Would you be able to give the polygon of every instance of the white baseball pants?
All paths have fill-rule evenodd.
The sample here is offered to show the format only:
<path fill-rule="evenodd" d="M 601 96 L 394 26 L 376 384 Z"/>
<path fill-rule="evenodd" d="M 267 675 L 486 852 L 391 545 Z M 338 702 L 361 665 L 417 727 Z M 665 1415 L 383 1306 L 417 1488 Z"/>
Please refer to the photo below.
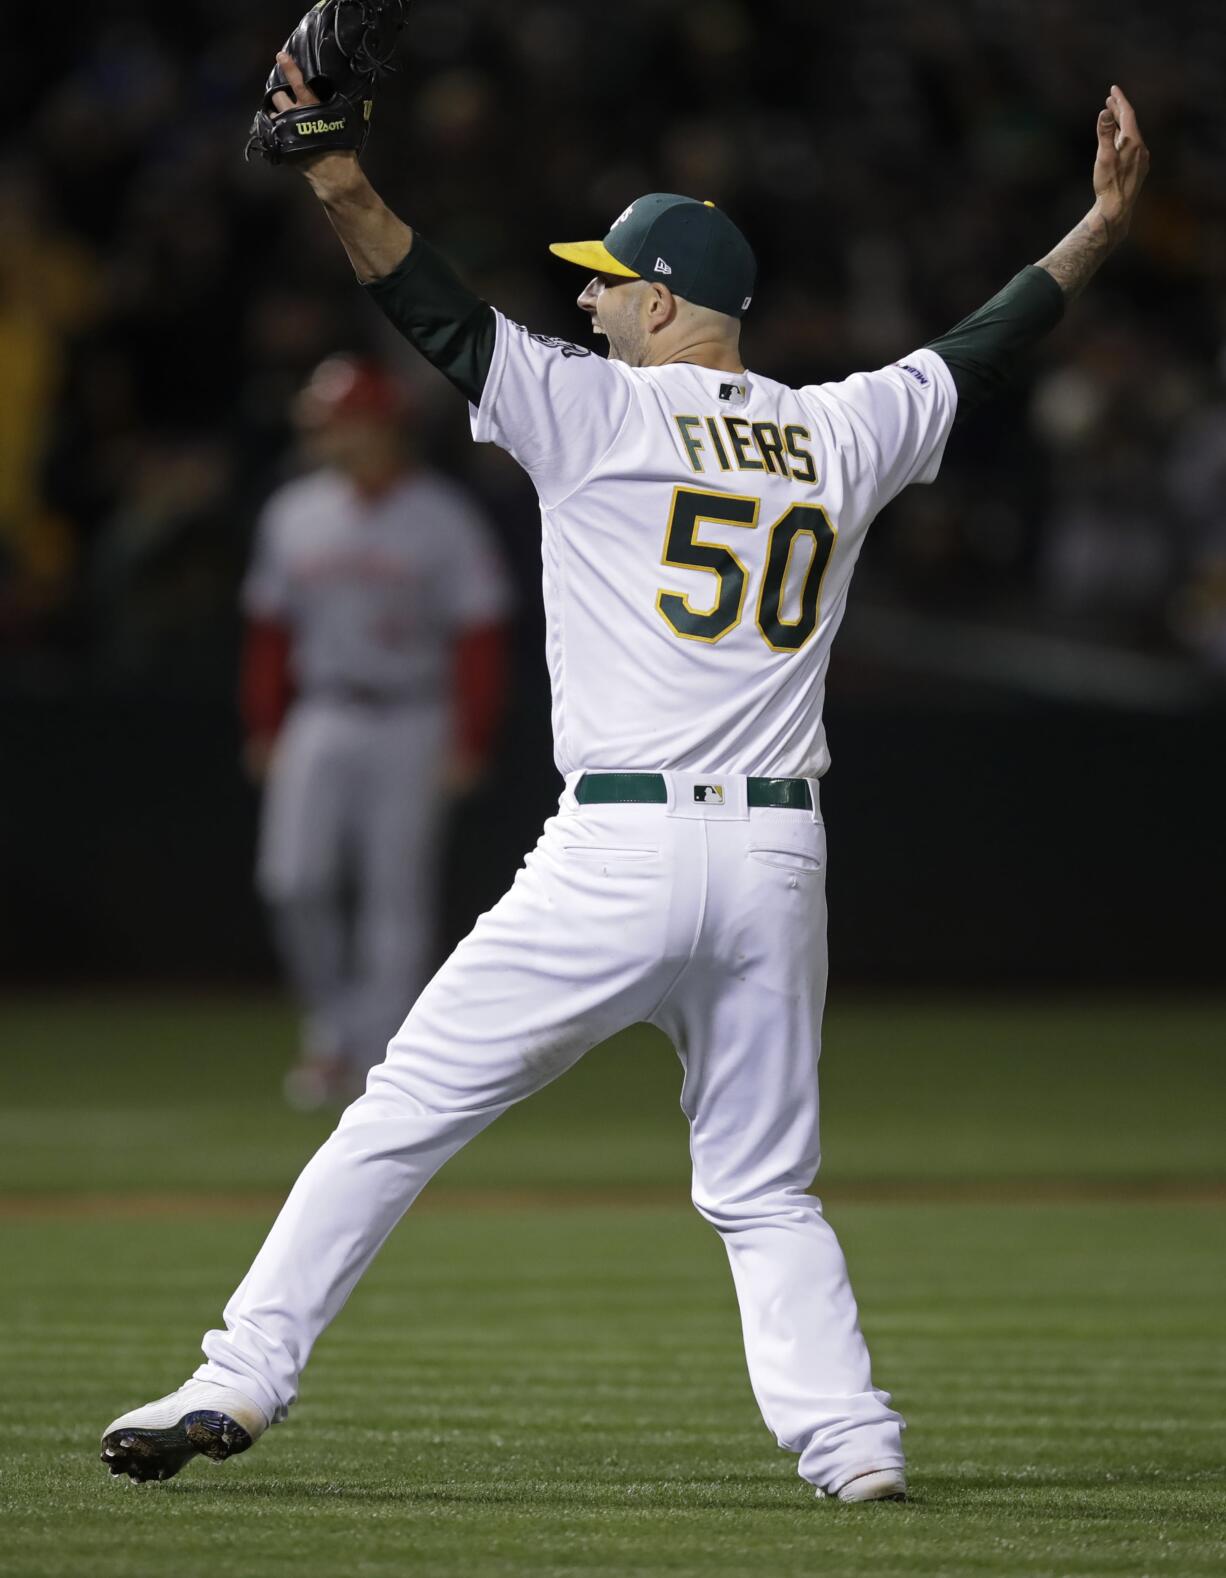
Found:
<path fill-rule="evenodd" d="M 339 1310 L 399 1218 L 445 1161 L 508 1108 L 573 1065 L 587 1049 L 629 1024 L 650 1020 L 673 1040 L 684 1067 L 682 1106 L 690 1122 L 694 1203 L 724 1239 L 739 1299 L 750 1379 L 767 1426 L 813 1485 L 832 1492 L 861 1471 L 902 1465 L 901 1420 L 873 1381 L 842 1251 L 809 1188 L 818 1167 L 818 1054 L 826 972 L 825 837 L 817 812 L 746 808 L 745 780 L 723 779 L 724 804 L 695 803 L 694 788 L 709 777 L 673 773 L 667 805 L 576 805 L 571 777 L 560 806 L 505 897 L 481 919 L 421 995 L 359 1098 L 300 1176 L 252 1267 L 225 1309 L 226 1330 L 207 1333 L 198 1377 L 242 1390 L 274 1418 L 285 1417 L 315 1340 Z"/>
<path fill-rule="evenodd" d="M 443 703 L 366 707 L 350 702 L 307 698 L 293 707 L 277 746 L 262 809 L 257 883 L 272 914 L 278 947 L 304 1016 L 303 1050 L 347 1059 L 363 1073 L 379 1060 L 405 1009 L 426 979 L 434 932 L 437 835 L 444 803 L 437 775 L 450 715 Z"/>

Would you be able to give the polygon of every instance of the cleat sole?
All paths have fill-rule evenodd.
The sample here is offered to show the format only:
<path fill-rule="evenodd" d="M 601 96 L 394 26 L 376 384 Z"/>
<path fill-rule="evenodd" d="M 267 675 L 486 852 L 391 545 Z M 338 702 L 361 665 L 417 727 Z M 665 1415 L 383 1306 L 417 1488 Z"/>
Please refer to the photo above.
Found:
<path fill-rule="evenodd" d="M 125 1475 L 134 1483 L 166 1480 L 178 1473 L 194 1456 L 202 1455 L 217 1463 L 246 1450 L 252 1445 L 252 1438 L 246 1430 L 228 1415 L 213 1411 L 200 1411 L 187 1414 L 171 1427 L 153 1430 L 129 1429 L 110 1433 L 103 1438 L 101 1460 L 115 1478 Z"/>

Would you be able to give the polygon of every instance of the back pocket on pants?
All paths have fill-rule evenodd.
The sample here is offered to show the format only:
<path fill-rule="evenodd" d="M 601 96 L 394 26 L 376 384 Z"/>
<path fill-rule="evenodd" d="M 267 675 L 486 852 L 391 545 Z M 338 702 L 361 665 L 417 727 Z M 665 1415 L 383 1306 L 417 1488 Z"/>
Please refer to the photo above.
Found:
<path fill-rule="evenodd" d="M 765 846 L 749 847 L 749 856 L 761 864 L 796 873 L 818 874 L 822 869 L 822 862 L 819 856 L 809 852 L 783 848 Z"/>

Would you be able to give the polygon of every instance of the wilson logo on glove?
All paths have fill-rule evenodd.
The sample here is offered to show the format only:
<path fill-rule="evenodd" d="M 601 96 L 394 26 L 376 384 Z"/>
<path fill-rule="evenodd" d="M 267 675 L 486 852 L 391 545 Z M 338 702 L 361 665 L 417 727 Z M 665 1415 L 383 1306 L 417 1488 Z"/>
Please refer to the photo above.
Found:
<path fill-rule="evenodd" d="M 248 159 L 253 152 L 274 163 L 331 150 L 350 150 L 360 153 L 368 134 L 373 105 L 373 90 L 376 79 L 389 70 L 397 38 L 406 18 L 407 0 L 319 0 L 300 21 L 282 49 L 300 68 L 304 81 L 319 103 L 297 105 L 279 112 L 273 101 L 275 93 L 295 97 L 278 65 L 268 77 L 263 101 L 254 119 L 246 149 Z"/>

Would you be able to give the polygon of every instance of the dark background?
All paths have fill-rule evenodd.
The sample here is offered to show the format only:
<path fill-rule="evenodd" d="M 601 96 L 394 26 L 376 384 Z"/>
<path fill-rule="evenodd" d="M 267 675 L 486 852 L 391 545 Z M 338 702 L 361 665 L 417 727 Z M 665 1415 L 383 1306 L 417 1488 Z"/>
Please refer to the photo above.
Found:
<path fill-rule="evenodd" d="M 1089 206 L 1095 115 L 1112 80 L 1134 98 L 1155 162 L 1134 234 L 1001 402 L 956 430 L 938 485 L 905 495 L 874 525 L 833 661 L 829 721 L 835 764 L 826 786 L 834 979 L 885 985 L 1220 985 L 1223 878 L 1220 808 L 1226 753 L 1226 59 L 1219 4 L 867 3 L 843 11 L 806 1 L 494 5 L 491 0 L 425 0 L 413 8 L 398 75 L 383 84 L 366 165 L 388 201 L 441 246 L 488 299 L 537 329 L 577 335 L 576 274 L 544 253 L 549 240 L 597 234 L 645 189 L 683 190 L 727 207 L 758 247 L 762 276 L 745 343 L 755 371 L 808 383 L 893 359 L 948 327 L 1056 241 Z M 506 457 L 470 446 L 462 402 L 396 343 L 355 285 L 327 225 L 295 174 L 241 161 L 246 128 L 274 50 L 297 18 L 281 4 L 122 4 L 25 20 L 6 40 L 40 68 L 6 73 L 9 112 L 0 164 L 0 752 L 0 977 L 18 983 L 265 981 L 273 967 L 249 880 L 257 799 L 238 769 L 236 592 L 261 499 L 294 468 L 286 401 L 320 356 L 344 347 L 383 352 L 421 385 L 430 453 L 478 491 L 503 541 L 521 594 L 512 707 L 491 780 L 453 813 L 443 946 L 500 893 L 553 801 L 533 495 Z"/>

